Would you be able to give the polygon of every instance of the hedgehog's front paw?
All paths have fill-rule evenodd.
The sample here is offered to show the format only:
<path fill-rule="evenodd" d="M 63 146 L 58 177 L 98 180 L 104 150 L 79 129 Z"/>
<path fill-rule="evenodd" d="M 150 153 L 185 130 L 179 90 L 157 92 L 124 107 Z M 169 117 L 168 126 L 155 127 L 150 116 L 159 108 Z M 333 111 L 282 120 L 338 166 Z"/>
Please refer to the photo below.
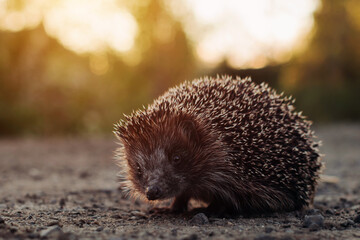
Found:
<path fill-rule="evenodd" d="M 176 214 L 181 213 L 183 213 L 187 211 L 187 204 L 175 204 L 175 201 L 174 204 L 173 203 L 170 209 L 171 212 Z"/>
<path fill-rule="evenodd" d="M 181 195 L 177 197 L 176 197 L 173 202 L 171 207 L 171 211 L 174 213 L 183 213 L 187 211 L 188 209 L 188 205 L 189 197 L 185 195 Z"/>

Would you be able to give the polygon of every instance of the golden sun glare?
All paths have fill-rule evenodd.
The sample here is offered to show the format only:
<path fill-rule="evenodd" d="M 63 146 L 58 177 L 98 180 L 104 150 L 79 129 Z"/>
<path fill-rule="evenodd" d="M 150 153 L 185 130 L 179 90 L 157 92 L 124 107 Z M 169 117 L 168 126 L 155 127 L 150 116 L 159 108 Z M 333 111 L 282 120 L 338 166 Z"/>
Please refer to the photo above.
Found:
<path fill-rule="evenodd" d="M 44 24 L 47 32 L 55 36 L 66 46 L 78 52 L 100 52 L 109 48 L 121 52 L 129 51 L 133 46 L 135 36 L 137 32 L 137 25 L 133 16 L 127 11 L 119 7 L 115 1 L 110 0 L 106 1 L 90 0 L 62 0 L 54 7 L 45 13 L 44 18 Z"/>
<path fill-rule="evenodd" d="M 312 15 L 319 4 L 319 0 L 255 0 L 251 1 L 243 0 L 170 0 L 164 2 L 170 10 L 184 25 L 184 29 L 194 45 L 196 53 L 203 62 L 214 65 L 225 59 L 234 68 L 247 67 L 263 68 L 270 60 L 281 61 L 286 61 L 291 55 L 295 47 L 301 45 L 313 25 Z M 34 27 L 42 21 L 48 34 L 58 38 L 61 43 L 68 48 L 78 53 L 84 53 L 91 52 L 100 53 L 110 49 L 121 53 L 128 52 L 134 47 L 135 38 L 138 33 L 138 25 L 132 14 L 126 8 L 122 8 L 117 0 L 60 0 L 56 1 L 38 0 L 32 0 L 30 4 L 25 4 L 21 11 L 5 8 L 11 0 L 0 0 L 0 29 L 18 31 L 24 28 Z"/>
<path fill-rule="evenodd" d="M 246 0 L 184 0 L 186 7 L 185 10 L 179 2 L 172 1 L 170 6 L 174 13 L 184 21 L 185 25 L 185 29 L 190 37 L 196 44 L 196 50 L 200 59 L 210 64 L 216 64 L 225 59 L 235 68 L 246 67 L 263 67 L 269 60 L 284 61 L 288 59 L 295 46 L 301 45 L 301 43 L 312 28 L 313 22 L 312 15 L 320 1 L 314 0 L 254 0 L 250 1 Z"/>
<path fill-rule="evenodd" d="M 14 10 L 6 11 L 4 10 L 9 0 L 0 0 L 0 28 L 8 30 L 17 31 L 22 29 L 36 26 L 42 19 L 47 33 L 57 38 L 66 47 L 78 53 L 93 52 L 100 52 L 104 51 L 108 48 L 120 52 L 124 52 L 128 51 L 133 47 L 135 37 L 137 33 L 137 25 L 133 16 L 125 9 L 120 8 L 115 0 L 62 0 L 50 2 L 46 0 L 32 0 L 31 4 L 25 4 L 21 11 Z"/>

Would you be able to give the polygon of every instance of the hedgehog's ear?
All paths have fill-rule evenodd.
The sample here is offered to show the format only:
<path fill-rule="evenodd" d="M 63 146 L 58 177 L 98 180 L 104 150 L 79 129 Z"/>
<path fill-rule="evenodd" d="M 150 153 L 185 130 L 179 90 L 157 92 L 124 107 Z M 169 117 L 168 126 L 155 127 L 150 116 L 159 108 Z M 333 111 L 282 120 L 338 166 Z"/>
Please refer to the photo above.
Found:
<path fill-rule="evenodd" d="M 186 119 L 182 121 L 181 126 L 183 131 L 185 135 L 186 136 L 191 140 L 195 142 L 198 142 L 199 140 L 199 136 L 197 127 L 194 121 L 189 119 Z"/>

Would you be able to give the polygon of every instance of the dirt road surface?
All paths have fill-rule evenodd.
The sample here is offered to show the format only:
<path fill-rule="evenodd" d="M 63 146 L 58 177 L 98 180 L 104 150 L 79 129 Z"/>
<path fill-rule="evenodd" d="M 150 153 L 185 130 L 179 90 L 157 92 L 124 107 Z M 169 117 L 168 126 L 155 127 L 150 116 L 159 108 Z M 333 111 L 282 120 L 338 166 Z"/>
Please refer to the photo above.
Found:
<path fill-rule="evenodd" d="M 241 217 L 234 219 L 213 218 L 200 214 L 191 213 L 181 215 L 157 214 L 148 212 L 152 207 L 146 203 L 125 198 L 119 189 L 116 180 L 117 168 L 113 159 L 113 153 L 116 147 L 115 139 L 111 137 L 103 138 L 62 138 L 40 139 L 33 138 L 17 139 L 0 139 L 0 239 L 164 239 L 255 239 L 259 240 L 284 239 L 360 239 L 360 124 L 343 124 L 314 127 L 318 137 L 324 142 L 321 151 L 325 154 L 324 161 L 326 165 L 325 174 L 337 178 L 327 178 L 325 183 L 320 183 L 315 200 L 315 209 L 306 211 L 276 214 L 254 217 Z"/>

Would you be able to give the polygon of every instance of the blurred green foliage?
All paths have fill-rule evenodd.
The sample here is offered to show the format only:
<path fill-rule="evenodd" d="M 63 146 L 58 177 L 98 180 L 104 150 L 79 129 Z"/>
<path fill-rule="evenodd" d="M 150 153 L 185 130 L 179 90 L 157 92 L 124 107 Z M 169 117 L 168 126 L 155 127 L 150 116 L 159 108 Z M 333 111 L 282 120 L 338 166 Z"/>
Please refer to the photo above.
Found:
<path fill-rule="evenodd" d="M 33 134 L 45 135 L 70 133 L 88 133 L 111 132 L 114 123 L 120 119 L 123 113 L 128 113 L 132 110 L 148 103 L 155 97 L 163 93 L 166 89 L 191 76 L 195 65 L 191 49 L 180 24 L 173 19 L 165 10 L 160 1 L 148 1 L 148 4 L 134 4 L 130 6 L 135 16 L 142 16 L 137 19 L 140 28 L 135 48 L 142 60 L 137 64 L 130 64 L 124 61 L 117 53 L 109 51 L 103 54 L 95 54 L 78 55 L 59 44 L 57 40 L 52 38 L 47 35 L 42 25 L 34 29 L 15 32 L 0 31 L 0 135 Z M 158 27 L 165 21 L 172 28 L 172 34 L 165 39 L 156 35 Z M 92 63 L 96 67 L 104 64 L 108 69 L 105 74 L 96 75 L 91 67 Z"/>
<path fill-rule="evenodd" d="M 266 81 L 288 93 L 292 93 L 297 99 L 297 107 L 305 112 L 313 121 L 360 120 L 360 8 L 357 0 L 321 0 L 322 6 L 314 16 L 315 24 L 307 48 L 303 51 L 296 54 L 289 63 L 257 70 L 237 71 L 228 68 L 204 69 L 195 59 L 191 43 L 187 38 L 180 23 L 169 13 L 160 0 L 152 0 L 137 4 L 133 1 L 127 1 L 128 7 L 136 19 L 139 30 L 134 48 L 136 60 L 126 61 L 117 53 L 110 51 L 99 53 L 78 55 L 59 44 L 57 40 L 48 36 L 41 24 L 34 29 L 15 32 L 0 31 L 0 135 L 36 134 L 41 135 L 111 132 L 114 123 L 120 119 L 122 115 L 149 103 L 171 86 L 204 73 L 218 73 L 239 74 L 250 73 L 256 81 Z"/>
<path fill-rule="evenodd" d="M 360 120 L 360 4 L 359 0 L 321 0 L 321 8 L 314 14 L 314 27 L 310 37 L 310 41 L 306 49 L 298 54 L 287 64 L 283 68 L 279 82 L 281 88 L 287 92 L 291 93 L 296 97 L 297 101 L 296 105 L 314 120 L 326 122 L 337 120 Z"/>

